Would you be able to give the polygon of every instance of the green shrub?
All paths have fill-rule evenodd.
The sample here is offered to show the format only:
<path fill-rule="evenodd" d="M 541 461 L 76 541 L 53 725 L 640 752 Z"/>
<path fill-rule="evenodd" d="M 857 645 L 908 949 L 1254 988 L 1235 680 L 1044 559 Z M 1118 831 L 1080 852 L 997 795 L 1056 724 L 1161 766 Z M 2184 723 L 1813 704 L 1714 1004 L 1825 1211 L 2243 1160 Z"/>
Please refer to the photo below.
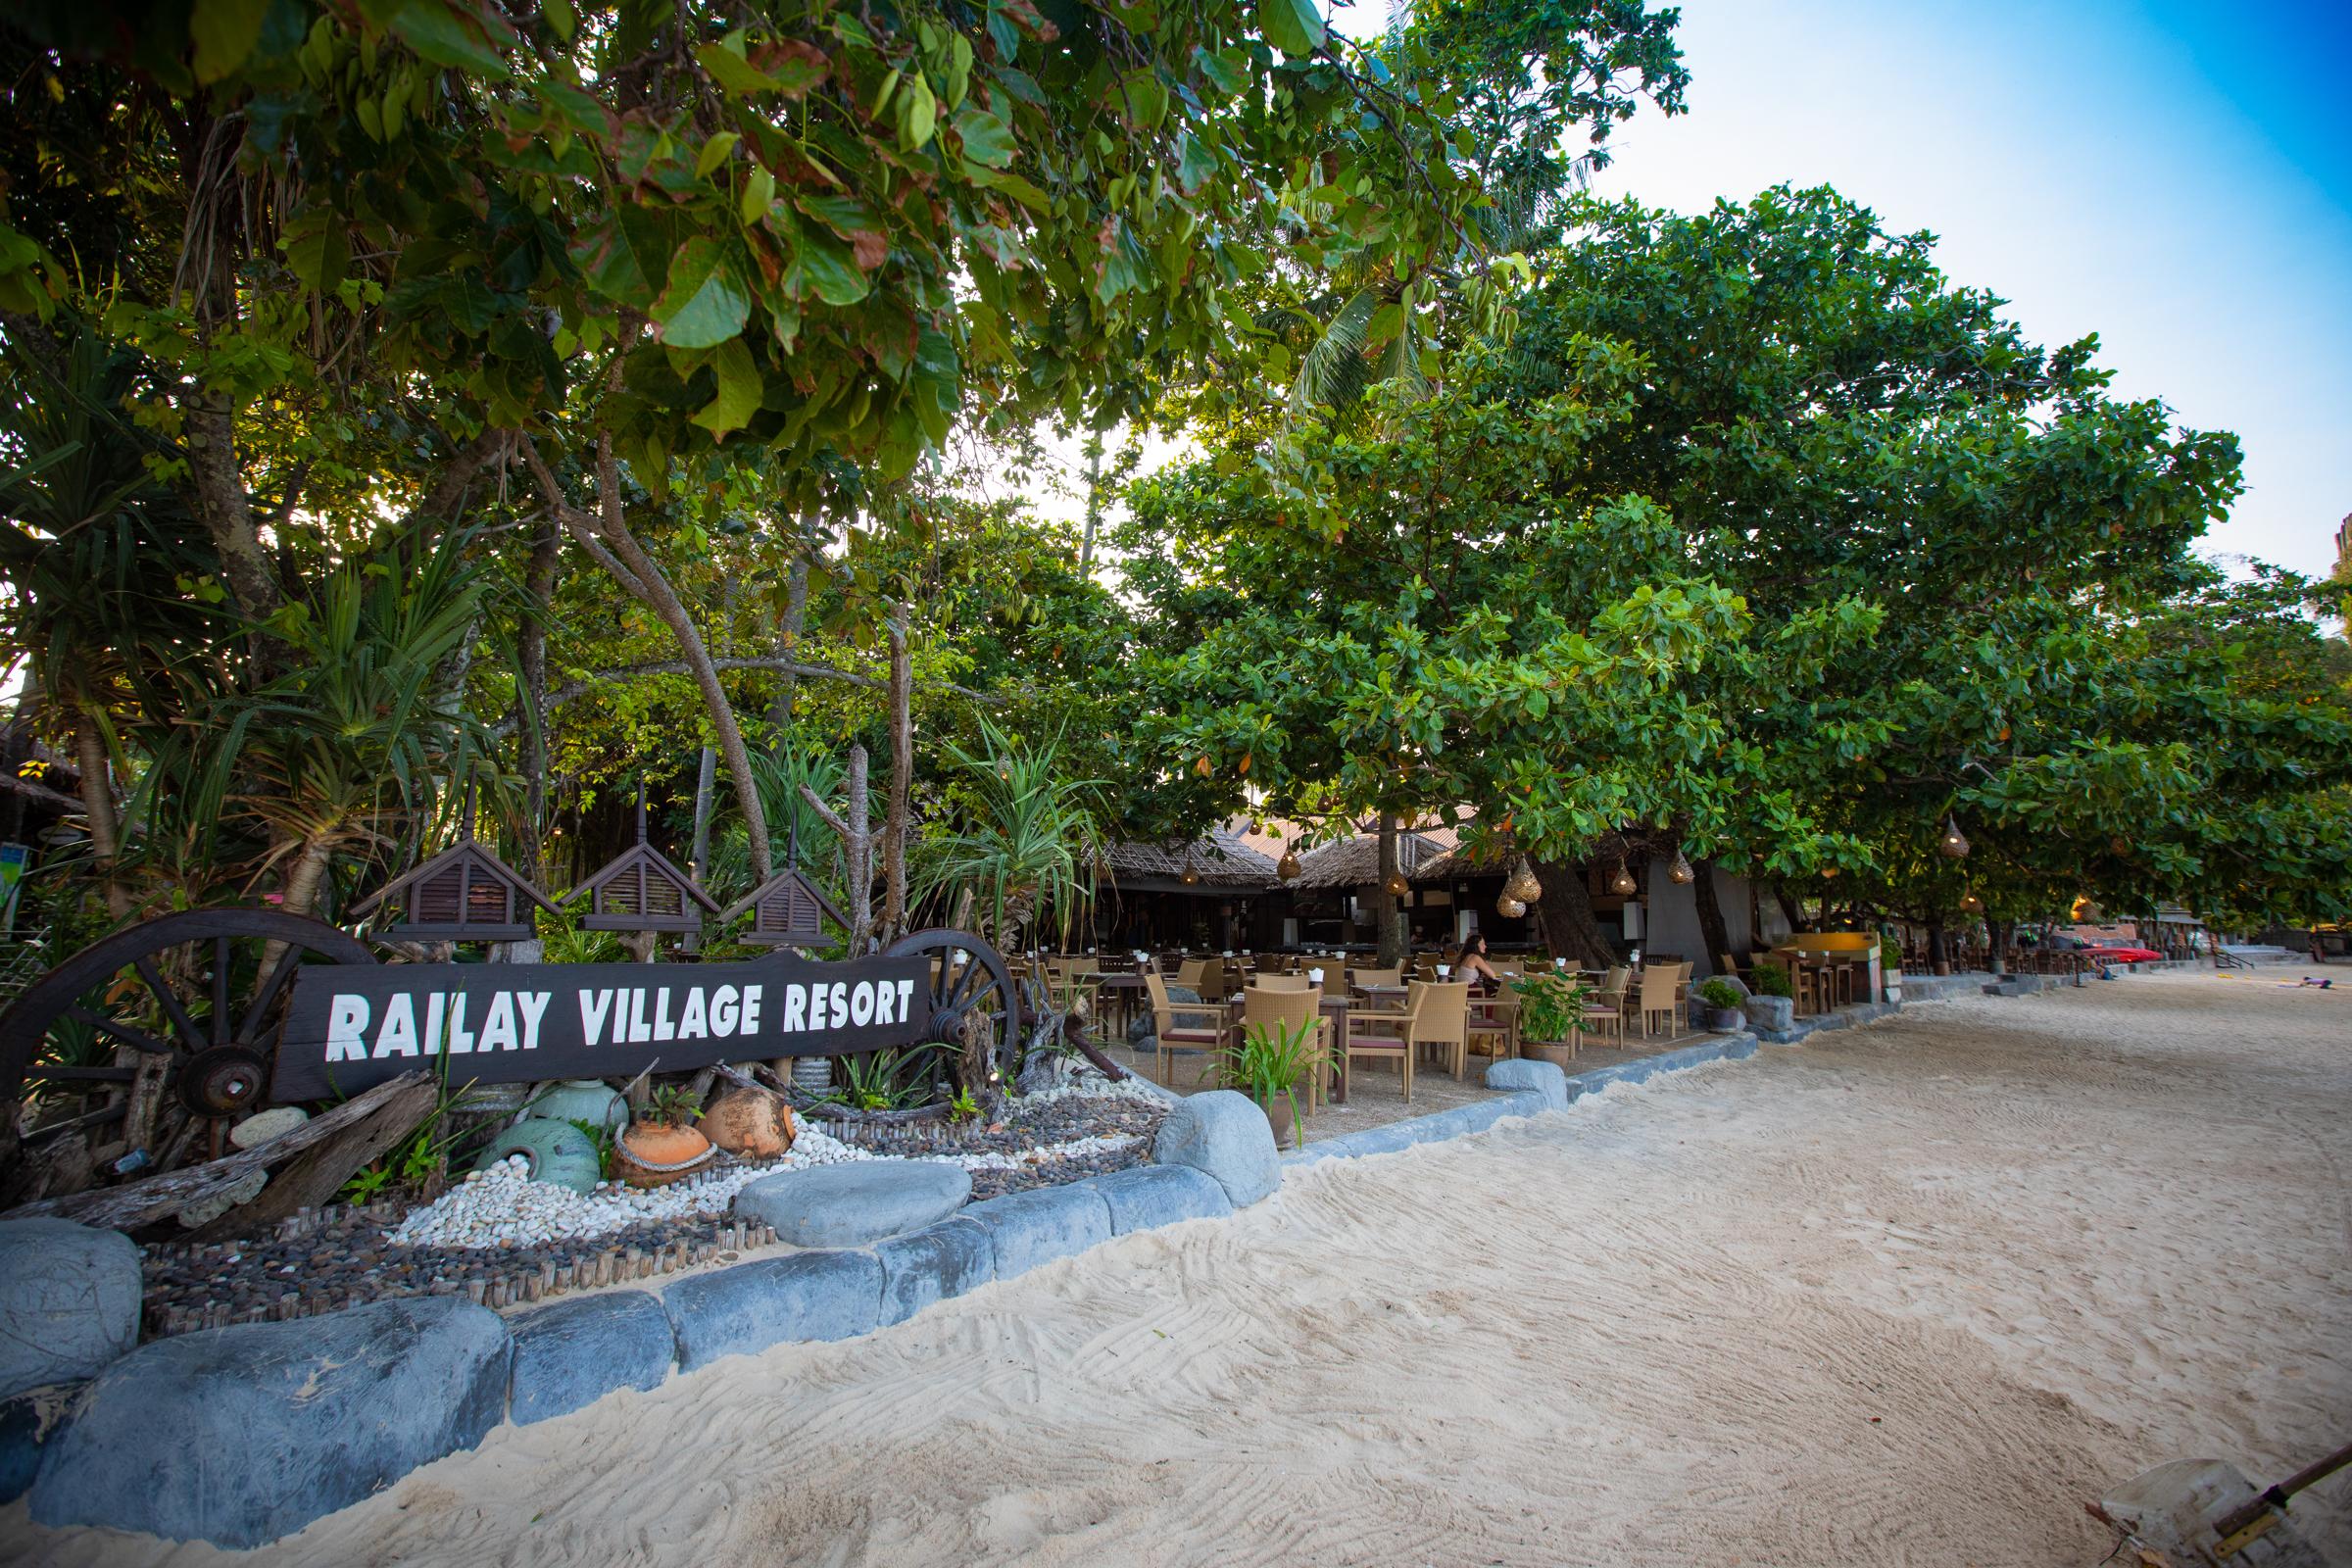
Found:
<path fill-rule="evenodd" d="M 1793 986 L 1786 966 L 1769 963 L 1759 963 L 1754 967 L 1751 988 L 1755 994 L 1769 997 L 1793 998 Z"/>
<path fill-rule="evenodd" d="M 1698 987 L 1698 996 L 1711 1006 L 1721 1010 L 1738 1010 L 1743 999 L 1738 988 L 1721 978 L 1711 978 Z"/>
<path fill-rule="evenodd" d="M 1506 982 L 1521 999 L 1518 1019 L 1521 1038 L 1537 1042 L 1560 1042 L 1569 1040 L 1584 1020 L 1591 986 L 1582 976 L 1540 970 Z"/>

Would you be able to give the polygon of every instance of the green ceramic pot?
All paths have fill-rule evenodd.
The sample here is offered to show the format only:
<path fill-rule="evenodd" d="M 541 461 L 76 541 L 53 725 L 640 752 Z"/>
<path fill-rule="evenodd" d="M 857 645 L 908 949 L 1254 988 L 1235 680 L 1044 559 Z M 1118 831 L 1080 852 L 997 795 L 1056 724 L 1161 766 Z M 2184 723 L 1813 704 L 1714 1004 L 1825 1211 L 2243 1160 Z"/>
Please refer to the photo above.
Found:
<path fill-rule="evenodd" d="M 591 1138 L 569 1121 L 532 1115 L 498 1135 L 477 1161 L 475 1169 L 485 1169 L 519 1152 L 528 1160 L 530 1180 L 550 1183 L 582 1194 L 592 1191 L 602 1177 L 600 1155 Z"/>
<path fill-rule="evenodd" d="M 601 1080 L 574 1080 L 552 1083 L 533 1097 L 524 1107 L 527 1115 L 563 1121 L 582 1121 L 603 1126 L 608 1132 L 616 1133 L 629 1124 L 630 1112 L 625 1097 Z"/>

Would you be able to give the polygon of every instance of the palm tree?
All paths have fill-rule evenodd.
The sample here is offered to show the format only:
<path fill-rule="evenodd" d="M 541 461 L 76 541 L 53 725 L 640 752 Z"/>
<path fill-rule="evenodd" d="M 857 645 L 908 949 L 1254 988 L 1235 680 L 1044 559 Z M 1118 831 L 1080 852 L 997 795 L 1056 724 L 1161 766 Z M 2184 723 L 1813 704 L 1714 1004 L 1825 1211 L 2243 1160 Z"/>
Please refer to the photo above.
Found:
<path fill-rule="evenodd" d="M 1003 951 L 1014 947 L 1023 928 L 1033 924 L 1062 940 L 1090 914 L 1094 896 L 1093 871 L 1102 845 L 1097 816 L 1101 781 L 1059 777 L 1060 736 L 1031 746 L 1015 742 L 984 717 L 978 756 L 951 743 L 944 749 L 956 776 L 949 789 L 952 819 L 921 842 L 919 883 L 924 895 L 969 890 L 985 916 L 984 934 Z"/>
<path fill-rule="evenodd" d="M 109 784 L 110 773 L 133 771 L 126 732 L 155 730 L 169 720 L 179 690 L 211 683 L 204 657 L 224 623 L 192 587 L 213 574 L 215 561 L 202 529 L 148 466 L 167 449 L 131 424 L 122 411 L 137 385 L 140 362 L 84 327 L 74 326 L 48 343 L 14 342 L 0 376 L 0 459 L 12 466 L 0 478 L 0 572 L 9 588 L 0 645 L 22 660 L 45 725 L 69 741 L 78 769 L 86 828 L 112 914 L 128 913 L 132 897 L 115 872 L 126 826 Z"/>
<path fill-rule="evenodd" d="M 287 646 L 279 674 L 255 690 L 226 694 L 158 756 L 151 809 L 192 848 L 209 845 L 222 825 L 250 823 L 263 830 L 268 844 L 254 874 L 278 873 L 283 907 L 310 914 L 337 854 L 383 850 L 427 822 L 444 786 L 494 773 L 496 753 L 492 731 L 445 691 L 480 616 L 488 579 L 464 558 L 470 535 L 459 532 L 428 547 L 403 544 L 386 560 L 347 563 L 326 576 L 314 605 L 272 618 L 270 630 Z"/>

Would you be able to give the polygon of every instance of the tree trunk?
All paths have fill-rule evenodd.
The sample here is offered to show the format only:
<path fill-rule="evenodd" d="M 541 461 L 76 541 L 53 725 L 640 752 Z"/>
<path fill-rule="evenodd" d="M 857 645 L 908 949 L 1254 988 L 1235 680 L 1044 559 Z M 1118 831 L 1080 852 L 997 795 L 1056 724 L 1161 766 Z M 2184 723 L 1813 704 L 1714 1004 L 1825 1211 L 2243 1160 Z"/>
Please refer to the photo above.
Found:
<path fill-rule="evenodd" d="M 1581 966 L 1607 969 L 1618 962 L 1615 953 L 1599 929 L 1592 910 L 1585 869 L 1535 858 L 1533 863 L 1544 893 L 1535 909 L 1549 957 L 1569 959 Z"/>
<path fill-rule="evenodd" d="M 1734 956 L 1715 882 L 1713 862 L 1704 859 L 1693 862 L 1693 895 L 1706 952 L 1703 956 L 1702 973 L 1720 972 L 1719 963 Z"/>
<path fill-rule="evenodd" d="M 547 688 L 547 622 L 560 570 L 563 528 L 552 516 L 544 522 L 532 548 L 525 575 L 525 604 L 519 634 L 517 655 L 521 678 L 516 709 L 525 787 L 525 812 L 520 850 L 515 866 L 532 885 L 541 885 L 545 870 L 541 837 L 546 809 L 548 750 L 544 716 Z"/>
<path fill-rule="evenodd" d="M 2009 921 L 1987 921 L 1989 947 L 1988 969 L 1994 976 L 2007 975 L 2007 954 L 2010 936 L 2015 924 Z"/>
<path fill-rule="evenodd" d="M 689 865 L 691 877 L 708 888 L 710 867 L 710 821 L 714 788 L 715 753 L 710 746 L 701 747 L 694 808 L 692 843 Z M 686 934 L 681 948 L 688 953 L 698 953 L 701 948 L 701 935 L 699 931 Z"/>
<path fill-rule="evenodd" d="M 907 613 L 904 603 L 889 607 L 888 632 L 890 651 L 889 719 L 892 765 L 882 846 L 882 864 L 885 900 L 881 935 L 886 943 L 903 934 L 906 902 L 906 849 L 909 815 L 912 766 L 911 681 L 907 638 Z"/>
<path fill-rule="evenodd" d="M 1799 903 L 1793 899 L 1784 885 L 1776 883 L 1773 890 L 1776 899 L 1792 935 L 1808 928 L 1806 918 Z"/>
<path fill-rule="evenodd" d="M 1951 971 L 1945 927 L 1940 919 L 1933 919 L 1928 922 L 1927 943 L 1927 955 L 1933 974 L 1948 975 Z"/>
<path fill-rule="evenodd" d="M 795 660 L 805 626 L 809 564 L 806 553 L 795 554 L 789 570 L 786 604 L 777 641 L 778 658 Z M 770 709 L 771 747 L 792 729 L 797 711 L 798 670 L 789 668 L 782 672 L 781 683 Z"/>
<path fill-rule="evenodd" d="M 76 715 L 74 738 L 80 797 L 96 866 L 103 879 L 104 896 L 110 915 L 119 920 L 130 914 L 134 901 L 115 873 L 120 848 L 120 824 L 112 793 L 108 753 L 96 722 L 86 713 Z"/>
<path fill-rule="evenodd" d="M 526 443 L 522 451 L 550 505 L 564 526 L 631 594 L 652 609 L 671 632 L 702 696 L 747 825 L 756 880 L 764 883 L 773 870 L 767 826 L 740 726 L 698 627 L 671 585 L 626 524 L 610 432 L 599 432 L 596 465 L 600 512 L 593 516 L 568 504 L 556 477 L 534 446 Z"/>
<path fill-rule="evenodd" d="M 283 606 L 283 594 L 260 536 L 234 444 L 232 413 L 225 400 L 208 394 L 190 405 L 186 413 L 187 446 L 195 505 L 219 556 L 223 580 L 242 614 L 250 621 L 264 620 Z"/>
<path fill-rule="evenodd" d="M 1394 813 L 1382 812 L 1378 819 L 1378 874 L 1380 881 L 1373 898 L 1377 938 L 1376 966 L 1384 968 L 1400 966 L 1406 955 L 1405 935 L 1399 901 L 1389 889 L 1389 882 L 1399 870 L 1397 819 Z"/>
<path fill-rule="evenodd" d="M 1095 431 L 1088 447 L 1088 486 L 1079 573 L 1082 580 L 1091 578 L 1091 562 L 1102 514 L 1102 433 Z"/>
<path fill-rule="evenodd" d="M 838 813 L 806 784 L 801 785 L 801 795 L 843 842 L 851 928 L 849 950 L 851 956 L 864 956 L 870 945 L 872 926 L 872 882 L 867 753 L 862 745 L 853 745 L 848 756 L 844 812 Z"/>

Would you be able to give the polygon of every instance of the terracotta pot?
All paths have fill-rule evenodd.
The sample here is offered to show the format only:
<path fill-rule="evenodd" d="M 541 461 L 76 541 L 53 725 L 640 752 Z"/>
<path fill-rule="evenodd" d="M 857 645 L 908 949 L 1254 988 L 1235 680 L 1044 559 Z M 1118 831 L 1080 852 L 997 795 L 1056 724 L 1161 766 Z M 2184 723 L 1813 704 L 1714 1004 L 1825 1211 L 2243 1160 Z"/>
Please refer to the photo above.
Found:
<path fill-rule="evenodd" d="M 623 1180 L 632 1187 L 649 1188 L 669 1185 L 708 1165 L 714 1152 L 710 1140 L 695 1128 L 641 1121 L 634 1123 L 621 1134 L 616 1150 L 616 1167 Z"/>
<path fill-rule="evenodd" d="M 782 1097 L 762 1089 L 736 1087 L 719 1094 L 697 1127 L 716 1147 L 745 1159 L 776 1158 L 789 1150 L 798 1134 L 793 1112 Z"/>
<path fill-rule="evenodd" d="M 1286 1097 L 1276 1097 L 1263 1107 L 1272 1129 L 1277 1151 L 1293 1149 L 1295 1128 L 1291 1101 Z"/>
<path fill-rule="evenodd" d="M 1577 1059 L 1570 1046 L 1562 1042 L 1545 1042 L 1524 1041 L 1522 1045 L 1522 1054 L 1545 1061 L 1571 1072 L 1579 1070 Z"/>

